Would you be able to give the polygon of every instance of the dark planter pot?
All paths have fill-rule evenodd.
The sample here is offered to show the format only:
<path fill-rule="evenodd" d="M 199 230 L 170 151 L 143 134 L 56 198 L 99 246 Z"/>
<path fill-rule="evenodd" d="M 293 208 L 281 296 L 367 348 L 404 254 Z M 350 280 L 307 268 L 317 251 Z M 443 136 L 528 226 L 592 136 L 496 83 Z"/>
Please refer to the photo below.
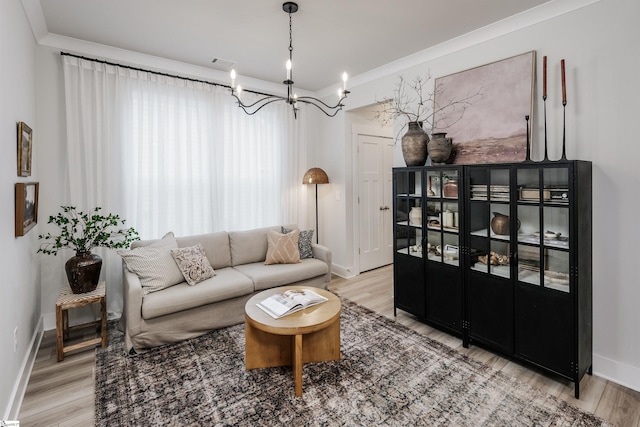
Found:
<path fill-rule="evenodd" d="M 404 160 L 407 166 L 424 166 L 428 155 L 427 150 L 427 144 L 429 141 L 429 135 L 421 128 L 422 122 L 408 122 L 408 131 L 401 137 L 401 147 Z"/>
<path fill-rule="evenodd" d="M 77 252 L 75 256 L 69 259 L 65 264 L 65 269 L 71 290 L 75 294 L 85 293 L 90 292 L 96 289 L 99 281 L 102 263 L 102 258 L 99 256 L 90 252 Z"/>

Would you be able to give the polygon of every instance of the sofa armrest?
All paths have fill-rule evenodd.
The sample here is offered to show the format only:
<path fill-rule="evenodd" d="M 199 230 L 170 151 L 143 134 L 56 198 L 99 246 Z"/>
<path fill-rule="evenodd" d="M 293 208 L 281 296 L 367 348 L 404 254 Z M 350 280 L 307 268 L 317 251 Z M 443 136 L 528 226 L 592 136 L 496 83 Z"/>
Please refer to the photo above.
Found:
<path fill-rule="evenodd" d="M 139 333 L 141 329 L 142 319 L 142 306 L 143 292 L 140 280 L 136 274 L 129 271 L 125 265 L 123 265 L 123 315 L 125 319 L 124 325 L 127 336 L 133 336 Z"/>
<path fill-rule="evenodd" d="M 328 273 L 330 276 L 332 269 L 332 255 L 331 251 L 328 247 L 314 243 L 312 243 L 312 250 L 314 258 L 323 261 L 327 264 L 328 268 Z"/>

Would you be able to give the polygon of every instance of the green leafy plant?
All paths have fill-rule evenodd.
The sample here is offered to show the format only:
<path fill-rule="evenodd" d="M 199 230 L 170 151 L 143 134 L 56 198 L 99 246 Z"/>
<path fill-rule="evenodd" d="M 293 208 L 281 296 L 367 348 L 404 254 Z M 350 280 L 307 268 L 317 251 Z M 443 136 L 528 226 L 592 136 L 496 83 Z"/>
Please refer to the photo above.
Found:
<path fill-rule="evenodd" d="M 117 228 L 124 226 L 125 220 L 114 214 L 104 215 L 100 213 L 101 208 L 97 207 L 87 213 L 77 210 L 72 206 L 61 206 L 63 211 L 54 216 L 49 217 L 48 223 L 57 225 L 60 229 L 60 234 L 47 233 L 38 236 L 45 241 L 37 251 L 54 256 L 62 249 L 72 249 L 79 253 L 89 252 L 95 247 L 104 247 L 113 249 L 120 248 L 128 248 L 133 241 L 139 240 L 138 233 L 134 228 Z"/>

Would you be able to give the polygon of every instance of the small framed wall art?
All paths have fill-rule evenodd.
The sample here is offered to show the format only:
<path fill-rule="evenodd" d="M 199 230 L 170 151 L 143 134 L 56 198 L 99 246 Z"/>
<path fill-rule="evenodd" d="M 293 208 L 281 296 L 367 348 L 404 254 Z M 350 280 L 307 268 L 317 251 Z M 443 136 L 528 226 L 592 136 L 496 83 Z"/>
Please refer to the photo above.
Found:
<path fill-rule="evenodd" d="M 38 206 L 38 197 L 39 183 L 35 182 L 29 183 L 15 183 L 15 235 L 16 237 L 25 235 L 27 232 L 35 226 L 37 222 Z"/>
<path fill-rule="evenodd" d="M 32 130 L 25 122 L 18 122 L 17 160 L 17 170 L 18 176 L 31 176 L 32 156 Z"/>

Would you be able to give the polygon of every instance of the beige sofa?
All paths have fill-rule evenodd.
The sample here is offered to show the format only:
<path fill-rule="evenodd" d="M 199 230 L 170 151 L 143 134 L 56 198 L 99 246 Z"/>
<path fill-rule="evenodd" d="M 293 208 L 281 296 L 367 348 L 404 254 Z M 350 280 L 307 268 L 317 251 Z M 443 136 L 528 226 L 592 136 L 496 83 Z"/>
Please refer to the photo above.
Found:
<path fill-rule="evenodd" d="M 191 287 L 185 282 L 145 295 L 139 277 L 123 264 L 123 284 L 124 306 L 120 327 L 125 331 L 125 350 L 130 353 L 144 349 L 199 336 L 211 330 L 244 322 L 244 305 L 251 296 L 265 289 L 286 285 L 298 284 L 326 289 L 331 277 L 331 251 L 324 246 L 312 244 L 313 258 L 302 259 L 299 263 L 265 265 L 267 250 L 267 231 L 271 229 L 280 232 L 282 227 L 277 226 L 244 231 L 220 232 L 176 238 L 179 248 L 186 248 L 200 243 L 216 275 Z M 133 242 L 132 248 L 151 245 L 155 240 Z"/>

